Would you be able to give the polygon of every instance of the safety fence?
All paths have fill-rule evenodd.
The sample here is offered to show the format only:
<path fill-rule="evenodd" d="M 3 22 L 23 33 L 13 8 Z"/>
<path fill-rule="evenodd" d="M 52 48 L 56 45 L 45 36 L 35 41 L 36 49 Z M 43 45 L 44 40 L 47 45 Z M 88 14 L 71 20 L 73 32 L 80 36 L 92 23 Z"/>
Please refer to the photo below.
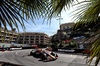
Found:
<path fill-rule="evenodd" d="M 4 43 L 0 43 L 0 50 L 9 50 L 22 49 L 31 49 L 37 47 L 37 45 L 33 45 L 23 44 L 14 44 Z"/>

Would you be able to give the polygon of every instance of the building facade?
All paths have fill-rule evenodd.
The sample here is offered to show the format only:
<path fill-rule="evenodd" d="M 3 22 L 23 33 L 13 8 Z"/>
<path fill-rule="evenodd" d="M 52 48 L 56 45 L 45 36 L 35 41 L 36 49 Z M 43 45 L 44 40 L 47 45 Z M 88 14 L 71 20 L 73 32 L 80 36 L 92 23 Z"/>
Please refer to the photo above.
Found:
<path fill-rule="evenodd" d="M 71 33 L 73 30 L 71 28 L 73 27 L 74 23 L 64 23 L 66 24 L 62 24 L 61 23 L 60 28 L 57 32 L 57 33 L 54 38 L 56 39 L 54 40 L 65 40 L 69 38 Z"/>
<path fill-rule="evenodd" d="M 66 24 L 61 24 L 60 26 L 60 30 L 72 29 L 71 28 L 73 27 L 74 23 L 64 23 Z"/>
<path fill-rule="evenodd" d="M 9 31 L 5 30 L 2 26 L 1 28 L 0 41 L 0 43 L 12 43 L 12 42 L 16 43 L 17 41 L 17 39 L 18 33 L 17 33 L 15 28 L 14 27 L 13 31 L 7 30 Z"/>
<path fill-rule="evenodd" d="M 50 40 L 48 35 L 44 33 L 32 32 L 26 32 L 22 33 L 19 33 L 18 42 L 20 44 L 30 44 L 32 45 L 37 44 L 35 45 L 42 44 L 49 44 Z"/>

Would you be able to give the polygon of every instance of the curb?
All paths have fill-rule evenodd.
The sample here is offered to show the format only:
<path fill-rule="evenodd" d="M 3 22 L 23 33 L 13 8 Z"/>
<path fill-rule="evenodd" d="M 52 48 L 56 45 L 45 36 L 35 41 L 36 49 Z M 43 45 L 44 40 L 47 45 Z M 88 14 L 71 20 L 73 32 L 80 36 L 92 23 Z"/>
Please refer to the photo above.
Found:
<path fill-rule="evenodd" d="M 3 52 L 8 52 L 10 50 L 5 50 L 7 51 L 0 51 Z"/>
<path fill-rule="evenodd" d="M 1 51 L 4 52 L 6 51 Z"/>

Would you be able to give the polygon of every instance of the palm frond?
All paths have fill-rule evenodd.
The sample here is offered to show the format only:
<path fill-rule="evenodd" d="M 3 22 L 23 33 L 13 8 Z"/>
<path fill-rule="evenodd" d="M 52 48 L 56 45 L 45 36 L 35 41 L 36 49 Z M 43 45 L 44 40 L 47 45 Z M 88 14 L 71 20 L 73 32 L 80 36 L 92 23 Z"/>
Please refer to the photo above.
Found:
<path fill-rule="evenodd" d="M 8 25 L 4 26 L 6 25 L 2 25 L 6 28 L 8 27 L 5 27 L 9 25 L 12 29 L 12 25 L 13 27 L 15 26 L 19 32 L 18 27 L 18 23 L 23 27 L 21 28 L 25 29 L 25 27 L 24 23 L 26 22 L 29 23 L 27 20 L 29 19 L 33 21 L 33 22 L 35 25 L 34 20 L 34 19 L 38 18 L 42 18 L 50 20 L 54 17 L 61 13 L 62 10 L 66 8 L 64 7 L 70 8 L 70 7 L 75 0 L 1 0 L 0 3 L 0 13 L 1 13 L 0 17 L 1 15 L 0 20 L 2 24 L 2 22 L 6 22 L 4 23 Z M 11 20 L 12 24 L 11 26 L 10 22 Z M 4 21 L 3 20 L 4 18 Z"/>
<path fill-rule="evenodd" d="M 76 20 L 76 22 L 82 22 L 85 21 L 86 22 L 87 21 L 87 22 L 96 22 L 97 19 L 98 19 L 100 13 L 100 0 L 92 0 L 92 1 L 90 0 L 90 2 L 86 2 L 85 4 L 80 5 L 76 11 L 78 11 L 76 14 L 74 14 L 75 16 L 73 17 Z M 79 10 L 79 11 L 78 10 Z"/>
<path fill-rule="evenodd" d="M 50 0 L 50 4 L 49 9 L 51 9 L 51 12 L 49 16 L 50 18 L 56 14 L 59 15 L 57 14 L 61 14 L 61 11 L 67 7 L 69 9 L 71 5 L 72 7 L 72 5 L 75 0 Z M 52 7 L 52 5 L 53 5 L 53 6 Z"/>
<path fill-rule="evenodd" d="M 89 0 L 89 1 L 85 3 L 84 4 L 84 1 L 82 5 L 79 5 L 78 9 L 75 11 L 79 11 L 77 12 L 73 15 L 75 17 L 73 17 L 76 22 L 77 22 L 74 26 L 73 28 L 76 29 L 85 27 L 87 24 L 87 26 L 92 26 L 90 24 L 93 24 L 90 31 L 90 32 L 93 31 L 94 31 L 94 34 L 90 36 L 91 37 L 87 39 L 90 39 L 92 37 L 96 37 L 95 41 L 92 42 L 91 46 L 90 51 L 92 51 L 92 53 L 88 55 L 89 60 L 88 61 L 89 65 L 90 65 L 92 61 L 96 56 L 95 66 L 97 66 L 100 60 L 100 26 L 99 28 L 100 24 L 100 0 Z M 94 30 L 95 28 L 95 32 Z"/>
<path fill-rule="evenodd" d="M 90 60 L 89 58 L 88 62 L 89 64 L 90 65 L 94 57 L 96 57 L 95 66 L 97 66 L 99 61 L 100 61 L 100 36 L 99 36 L 92 45 L 91 49 L 89 50 L 93 52 L 89 55 Z"/>
<path fill-rule="evenodd" d="M 24 24 L 25 22 L 30 23 L 26 20 L 31 19 L 33 22 L 34 24 L 34 19 L 36 18 L 47 17 L 43 15 L 48 11 L 47 8 L 47 4 L 48 6 L 47 2 L 49 1 L 45 0 L 1 0 L 0 3 L 0 20 L 2 25 L 3 23 L 3 25 L 6 29 L 8 25 L 9 26 L 12 28 L 15 26 L 19 32 L 18 23 L 23 27 L 21 28 L 25 29 L 25 25 Z"/>

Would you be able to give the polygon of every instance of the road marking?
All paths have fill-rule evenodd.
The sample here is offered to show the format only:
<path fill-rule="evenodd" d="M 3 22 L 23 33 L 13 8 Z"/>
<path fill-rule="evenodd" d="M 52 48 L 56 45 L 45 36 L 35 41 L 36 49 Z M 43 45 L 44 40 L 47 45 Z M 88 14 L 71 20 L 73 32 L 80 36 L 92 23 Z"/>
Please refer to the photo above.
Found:
<path fill-rule="evenodd" d="M 69 55 L 72 57 L 74 55 Z"/>
<path fill-rule="evenodd" d="M 18 51 L 14 54 L 19 55 L 17 54 L 21 51 Z"/>
<path fill-rule="evenodd" d="M 19 55 L 18 53 L 20 52 L 27 51 L 29 50 L 20 50 L 18 51 L 14 54 Z"/>

